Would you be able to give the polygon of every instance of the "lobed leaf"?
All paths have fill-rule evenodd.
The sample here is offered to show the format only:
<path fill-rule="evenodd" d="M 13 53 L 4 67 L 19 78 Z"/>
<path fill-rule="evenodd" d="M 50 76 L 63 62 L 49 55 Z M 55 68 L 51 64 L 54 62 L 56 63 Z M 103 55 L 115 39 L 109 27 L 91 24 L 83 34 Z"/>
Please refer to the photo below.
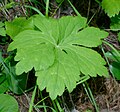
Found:
<path fill-rule="evenodd" d="M 12 50 L 17 49 L 17 53 L 15 57 L 15 61 L 19 61 L 16 66 L 16 73 L 19 74 L 30 71 L 34 66 L 34 70 L 35 68 L 37 79 L 37 83 L 41 91 L 42 90 L 46 88 L 46 89 L 49 93 L 51 98 L 54 99 L 58 96 L 56 95 L 61 95 L 64 91 L 64 90 L 66 86 L 69 92 L 70 92 L 75 88 L 77 84 L 81 79 L 81 74 L 88 76 L 95 77 L 96 77 L 98 73 L 99 76 L 108 76 L 108 74 L 107 70 L 104 65 L 106 64 L 103 58 L 95 51 L 89 48 L 98 46 L 102 44 L 102 39 L 108 36 L 108 32 L 101 31 L 97 28 L 89 27 L 85 27 L 86 25 L 86 18 L 80 17 L 79 16 L 73 17 L 69 16 L 60 18 L 61 19 L 57 19 L 42 17 L 37 15 L 35 16 L 34 17 L 34 24 L 36 28 L 36 32 L 35 30 L 26 30 L 22 32 L 20 32 L 14 39 L 13 37 L 13 41 L 9 46 L 8 50 Z"/>
<path fill-rule="evenodd" d="M 31 30 L 27 30 L 23 32 L 22 32 L 19 34 L 14 38 L 14 42 L 10 44 L 9 48 L 7 49 L 9 50 L 13 50 L 17 48 L 17 54 L 15 58 L 16 61 L 20 61 L 16 66 L 16 73 L 18 74 L 22 74 L 23 72 L 27 72 L 31 70 L 33 67 L 37 70 L 45 69 L 52 65 L 54 61 L 55 56 L 54 55 L 54 47 L 50 44 L 46 43 L 50 41 L 46 41 L 48 40 L 44 39 L 44 35 L 40 32 Z"/>
<path fill-rule="evenodd" d="M 75 62 L 76 60 L 78 64 L 77 65 L 82 73 L 86 75 L 88 75 L 92 77 L 96 77 L 97 73 L 99 76 L 107 76 L 108 73 L 107 70 L 103 65 L 105 65 L 106 62 L 105 62 L 99 54 L 95 51 L 91 49 L 83 47 L 75 46 L 70 47 L 68 48 L 70 53 L 70 55 L 76 55 L 73 57 L 77 59 L 74 59 Z"/>
<path fill-rule="evenodd" d="M 101 44 L 102 44 L 101 38 L 102 40 L 103 38 L 108 36 L 108 33 L 103 31 L 101 31 L 97 28 L 92 27 L 88 27 L 86 28 L 85 28 L 81 31 L 76 34 L 72 35 L 72 34 L 66 38 L 65 39 L 63 43 L 61 44 L 65 45 L 69 43 L 70 44 L 75 44 L 84 46 L 89 47 L 96 47 L 100 45 Z"/>
<path fill-rule="evenodd" d="M 66 85 L 68 89 L 71 92 L 76 85 L 76 81 L 79 81 L 80 77 L 79 76 L 80 72 L 78 66 L 76 66 L 77 64 L 72 57 L 64 52 L 58 48 L 56 52 L 57 58 L 55 61 L 55 62 L 49 69 L 42 71 L 37 72 L 36 76 L 38 76 L 37 83 L 39 84 L 39 88 L 42 90 L 46 87 L 47 87 L 47 91 L 50 92 L 50 96 L 53 100 L 54 99 L 58 96 L 56 95 L 61 95 L 64 91 Z"/>

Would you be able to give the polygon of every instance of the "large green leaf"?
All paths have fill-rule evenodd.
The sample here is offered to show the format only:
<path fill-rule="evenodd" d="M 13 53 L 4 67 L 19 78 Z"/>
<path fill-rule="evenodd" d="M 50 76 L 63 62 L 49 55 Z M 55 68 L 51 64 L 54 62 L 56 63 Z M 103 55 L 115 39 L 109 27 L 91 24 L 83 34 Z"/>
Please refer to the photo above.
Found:
<path fill-rule="evenodd" d="M 108 32 L 101 31 L 97 28 L 89 27 L 85 27 L 86 25 L 86 18 L 80 17 L 79 16 L 73 17 L 69 16 L 58 19 L 47 18 L 39 16 L 35 16 L 34 23 L 37 28 L 37 31 L 33 30 L 27 30 L 20 33 L 14 38 L 8 49 L 8 50 L 12 50 L 17 49 L 17 53 L 15 59 L 15 60 L 20 62 L 16 65 L 16 73 L 19 74 L 30 71 L 34 66 L 34 70 L 35 68 L 37 79 L 37 83 L 41 91 L 42 90 L 46 88 L 49 93 L 51 98 L 54 99 L 58 96 L 56 95 L 61 95 L 64 91 L 64 90 L 66 86 L 70 93 L 76 86 L 76 82 L 77 82 L 82 79 L 80 73 L 87 76 L 96 77 L 97 75 L 102 76 L 108 76 L 108 73 L 106 68 L 104 67 L 105 63 L 104 59 L 95 51 L 89 48 L 98 46 L 102 43 L 102 39 L 108 36 Z"/>
<path fill-rule="evenodd" d="M 56 59 L 54 64 L 48 69 L 47 70 L 39 71 L 37 72 L 36 76 L 38 76 L 38 78 L 37 83 L 38 83 L 41 90 L 42 90 L 46 87 L 47 87 L 47 91 L 50 92 L 50 95 L 52 99 L 55 99 L 57 95 L 61 95 L 63 93 L 65 86 L 66 85 L 69 91 L 73 91 L 72 90 L 76 85 L 76 81 L 79 81 L 80 80 L 79 75 L 80 74 L 79 71 L 79 67 L 75 65 L 77 64 L 72 57 L 64 52 L 58 48 L 56 52 L 56 55 L 57 59 Z"/>
<path fill-rule="evenodd" d="M 108 15 L 110 17 L 115 16 L 116 13 L 118 15 L 120 11 L 120 0 L 102 0 L 102 7 Z"/>
<path fill-rule="evenodd" d="M 14 97 L 11 96 L 6 94 L 0 94 L 0 112 L 18 112 L 18 106 L 17 102 L 14 98 Z"/>
<path fill-rule="evenodd" d="M 45 43 L 44 42 L 41 38 L 45 38 L 45 36 L 40 33 L 41 32 L 30 30 L 32 31 L 28 30 L 29 31 L 25 31 L 21 33 L 17 36 L 19 38 L 15 38 L 13 44 L 12 42 L 10 46 L 9 47 L 9 51 L 10 49 L 13 50 L 15 48 L 17 48 L 17 54 L 15 58 L 16 61 L 20 61 L 21 62 L 17 64 L 16 69 L 17 74 L 21 74 L 25 71 L 26 72 L 30 71 L 34 66 L 36 70 L 46 69 L 47 68 L 53 64 L 55 56 L 54 55 L 54 48 L 51 44 Z M 25 36 L 23 36 L 21 38 L 21 34 Z M 29 34 L 31 35 L 28 35 Z"/>

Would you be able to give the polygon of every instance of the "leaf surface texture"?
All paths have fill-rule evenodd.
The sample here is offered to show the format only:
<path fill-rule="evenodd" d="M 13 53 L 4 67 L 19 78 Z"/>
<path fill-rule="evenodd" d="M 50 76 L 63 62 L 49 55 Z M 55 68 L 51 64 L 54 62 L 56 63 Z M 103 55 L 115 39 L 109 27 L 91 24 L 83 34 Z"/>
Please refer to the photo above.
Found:
<path fill-rule="evenodd" d="M 80 17 L 79 16 L 73 17 L 69 16 L 60 18 L 60 19 L 47 18 L 36 15 L 34 19 L 34 24 L 37 30 L 26 30 L 22 32 L 19 33 L 13 40 L 8 49 L 8 50 L 12 50 L 17 49 L 17 53 L 15 59 L 17 61 L 19 61 L 16 66 L 16 73 L 18 74 L 22 74 L 23 72 L 27 72 L 34 68 L 36 72 L 37 79 L 37 83 L 41 91 L 42 90 L 46 88 L 46 89 L 49 93 L 51 98 L 54 99 L 58 96 L 56 95 L 62 95 L 65 89 L 66 86 L 69 92 L 70 92 L 75 88 L 77 83 L 81 78 L 81 74 L 93 77 L 96 77 L 97 75 L 102 76 L 108 76 L 108 73 L 106 68 L 104 65 L 106 64 L 103 58 L 95 51 L 90 48 L 100 46 L 102 42 L 102 39 L 108 36 L 108 33 L 104 31 L 99 30 L 98 28 L 90 27 L 86 27 L 86 18 Z"/>

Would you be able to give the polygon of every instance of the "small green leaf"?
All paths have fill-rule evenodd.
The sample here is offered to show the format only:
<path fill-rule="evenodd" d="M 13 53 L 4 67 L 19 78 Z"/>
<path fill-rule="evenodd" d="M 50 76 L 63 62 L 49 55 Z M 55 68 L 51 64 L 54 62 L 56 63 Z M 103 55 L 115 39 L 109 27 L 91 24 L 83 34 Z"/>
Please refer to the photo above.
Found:
<path fill-rule="evenodd" d="M 18 112 L 18 106 L 17 102 L 14 98 L 14 97 L 11 96 L 6 94 L 0 94 L 0 112 Z"/>
<path fill-rule="evenodd" d="M 92 47 L 96 47 L 102 44 L 102 39 L 108 36 L 108 33 L 104 31 L 101 31 L 97 28 L 90 27 L 86 27 L 86 18 L 81 17 L 77 16 L 76 17 L 68 16 L 63 17 L 59 19 L 48 18 L 37 15 L 38 16 L 34 16 L 34 23 L 36 27 L 37 31 L 35 30 L 28 30 L 21 32 L 14 38 L 13 37 L 13 41 L 9 46 L 8 50 L 12 50 L 17 49 L 17 53 L 15 57 L 15 61 L 19 61 L 16 66 L 16 72 L 18 75 L 24 72 L 28 72 L 29 71 L 34 67 L 34 68 L 36 72 L 37 79 L 37 83 L 40 89 L 41 90 L 45 89 L 49 92 L 50 96 L 53 100 L 58 96 L 56 95 L 62 95 L 65 89 L 66 86 L 68 90 L 70 93 L 76 86 L 82 78 L 81 73 L 85 76 L 87 76 L 96 77 L 97 75 L 102 76 L 108 76 L 108 72 L 106 67 L 104 65 L 106 64 L 103 58 L 95 51 L 90 48 Z"/>
<path fill-rule="evenodd" d="M 115 15 L 117 16 L 111 18 L 111 22 L 110 26 L 111 30 L 116 31 L 120 30 L 120 13 L 119 15 Z"/>
<path fill-rule="evenodd" d="M 3 27 L 4 25 L 4 23 L 2 22 L 0 22 L 0 27 Z"/>
<path fill-rule="evenodd" d="M 113 50 L 114 51 L 110 51 L 106 53 L 105 52 L 105 56 L 111 60 L 112 61 L 109 67 L 110 71 L 114 76 L 117 80 L 120 80 L 120 54 L 119 56 L 120 52 L 118 50 L 117 52 L 119 53 L 117 53 Z"/>
<path fill-rule="evenodd" d="M 27 78 L 28 78 L 27 74 L 24 73 L 24 74 L 17 76 L 15 73 L 12 77 L 11 74 L 7 74 L 10 76 L 7 77 L 7 81 L 9 86 L 8 85 L 9 89 L 10 90 L 14 93 L 17 94 L 19 94 L 19 95 L 23 93 L 23 91 L 25 91 L 27 83 Z"/>
<path fill-rule="evenodd" d="M 1 73 L 0 78 L 0 94 L 6 92 L 7 89 L 8 91 L 8 84 L 6 79 L 6 75 L 3 73 Z"/>
<path fill-rule="evenodd" d="M 116 79 L 119 80 L 120 80 L 120 62 L 113 62 L 110 66 L 110 70 L 113 74 Z"/>
<path fill-rule="evenodd" d="M 6 9 L 9 9 L 13 7 L 14 4 L 15 6 L 15 2 L 9 2 L 11 3 L 7 3 L 5 6 Z"/>
<path fill-rule="evenodd" d="M 118 34 L 118 39 L 120 43 L 120 31 Z"/>
<path fill-rule="evenodd" d="M 6 36 L 6 32 L 4 28 L 0 28 L 0 35 L 2 36 Z"/>
<path fill-rule="evenodd" d="M 115 14 L 118 15 L 120 11 L 120 0 L 102 0 L 102 7 L 108 15 L 110 17 L 115 16 Z"/>
<path fill-rule="evenodd" d="M 8 89 L 8 83 L 6 79 L 4 82 L 0 83 L 0 94 L 6 92 Z M 0 78 L 1 78 L 1 77 L 0 76 Z"/>
<path fill-rule="evenodd" d="M 120 55 L 117 55 L 115 51 L 108 51 L 110 52 L 107 52 L 106 51 L 105 56 L 113 61 L 120 61 Z M 119 50 L 118 53 L 120 53 Z"/>
<path fill-rule="evenodd" d="M 4 73 L 0 73 L 0 85 L 6 78 L 6 77 Z"/>
<path fill-rule="evenodd" d="M 93 111 L 88 109 L 84 112 L 91 112 Z"/>
<path fill-rule="evenodd" d="M 5 22 L 6 32 L 12 39 L 19 33 L 22 31 L 30 29 L 33 29 L 34 28 L 33 23 L 32 17 L 31 19 L 30 17 L 27 21 L 25 17 L 20 17 L 15 19 L 11 22 Z"/>

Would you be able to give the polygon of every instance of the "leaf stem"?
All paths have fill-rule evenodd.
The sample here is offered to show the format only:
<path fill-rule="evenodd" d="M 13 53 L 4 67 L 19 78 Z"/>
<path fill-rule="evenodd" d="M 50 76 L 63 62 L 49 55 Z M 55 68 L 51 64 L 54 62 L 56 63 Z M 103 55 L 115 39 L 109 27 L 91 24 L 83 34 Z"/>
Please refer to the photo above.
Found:
<path fill-rule="evenodd" d="M 35 108 L 39 103 L 41 103 L 42 102 L 50 96 L 46 96 L 48 97 L 42 98 L 42 100 L 41 100 L 34 105 Z"/>
<path fill-rule="evenodd" d="M 55 110 L 57 111 L 58 110 L 56 104 L 54 103 L 56 102 L 52 100 L 52 104 L 53 104 Z"/>
<path fill-rule="evenodd" d="M 84 83 L 83 84 L 84 88 L 87 94 L 88 95 L 91 102 L 95 107 L 96 111 L 97 112 L 99 112 L 99 109 L 98 108 L 95 100 L 91 90 L 87 82 L 86 82 Z"/>
<path fill-rule="evenodd" d="M 62 109 L 58 100 L 59 99 L 55 99 L 55 102 L 59 111 L 59 112 L 63 112 L 63 109 Z"/>
<path fill-rule="evenodd" d="M 107 45 L 113 50 L 114 50 L 114 51 L 116 54 L 117 55 L 120 57 L 120 54 L 112 45 L 105 41 L 102 42 Z M 110 68 L 110 65 L 109 61 L 105 54 L 105 52 L 102 46 L 101 47 L 102 51 L 104 55 L 109 68 Z M 110 70 L 112 69 L 109 69 L 109 70 L 115 80 L 115 77 L 112 71 Z"/>
<path fill-rule="evenodd" d="M 101 5 L 101 2 L 98 0 L 94 0 L 100 5 Z"/>
<path fill-rule="evenodd" d="M 49 7 L 49 0 L 46 0 L 46 17 L 48 17 Z"/>
<path fill-rule="evenodd" d="M 43 100 L 43 104 L 44 112 L 47 112 L 46 106 L 44 100 Z M 42 99 L 43 99 L 42 92 L 40 90 L 40 95 Z"/>
<path fill-rule="evenodd" d="M 110 65 L 110 64 L 106 56 L 105 57 L 105 52 L 103 47 L 102 46 L 101 44 L 101 49 L 104 55 L 106 61 L 109 67 Z"/>
<path fill-rule="evenodd" d="M 44 16 L 38 9 L 32 6 L 28 5 L 23 5 L 27 8 L 29 8 L 33 10 L 39 14 L 39 15 Z"/>
<path fill-rule="evenodd" d="M 53 17 L 54 16 L 56 12 L 62 4 L 64 0 L 62 0 L 62 1 L 57 7 L 53 13 L 51 17 Z"/>
<path fill-rule="evenodd" d="M 37 85 L 36 85 L 33 92 L 30 104 L 29 111 L 30 112 L 32 112 L 34 103 L 34 101 L 36 93 Z"/>
<path fill-rule="evenodd" d="M 86 76 L 81 77 L 80 81 L 76 83 L 78 84 L 77 85 L 82 83 L 86 81 L 90 78 L 87 74 Z"/>
<path fill-rule="evenodd" d="M 81 17 L 81 15 L 80 14 L 70 1 L 71 0 L 67 0 L 77 15 Z"/>

